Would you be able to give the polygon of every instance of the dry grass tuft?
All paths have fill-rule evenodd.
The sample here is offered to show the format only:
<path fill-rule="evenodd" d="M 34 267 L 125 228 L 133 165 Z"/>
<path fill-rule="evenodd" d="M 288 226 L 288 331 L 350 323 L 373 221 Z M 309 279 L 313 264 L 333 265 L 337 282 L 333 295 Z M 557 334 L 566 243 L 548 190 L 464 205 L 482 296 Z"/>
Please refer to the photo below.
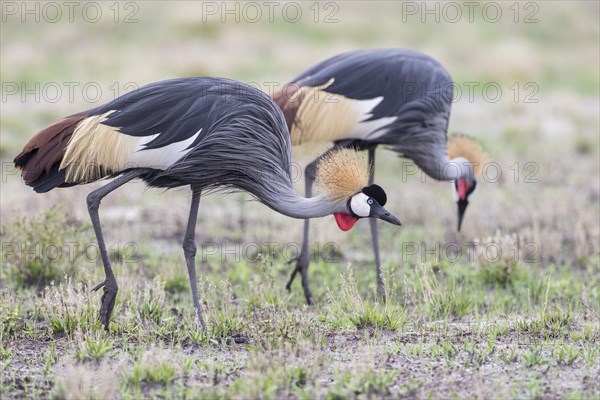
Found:
<path fill-rule="evenodd" d="M 113 364 L 106 362 L 96 366 L 92 364 L 84 364 L 69 362 L 62 371 L 58 373 L 56 385 L 52 397 L 64 399 L 102 399 L 117 398 L 119 387 L 117 383 L 116 369 Z"/>

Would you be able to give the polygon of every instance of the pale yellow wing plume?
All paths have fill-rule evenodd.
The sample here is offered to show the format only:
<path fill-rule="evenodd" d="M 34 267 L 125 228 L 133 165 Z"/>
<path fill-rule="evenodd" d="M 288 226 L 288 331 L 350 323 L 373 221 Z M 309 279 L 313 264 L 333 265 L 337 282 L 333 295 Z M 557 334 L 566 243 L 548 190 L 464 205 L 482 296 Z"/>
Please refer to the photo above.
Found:
<path fill-rule="evenodd" d="M 139 138 L 120 133 L 117 128 L 102 124 L 113 111 L 109 111 L 105 114 L 89 117 L 78 124 L 68 145 L 60 167 L 62 169 L 66 169 L 66 182 L 74 183 L 95 181 L 113 172 L 117 172 L 125 169 L 129 161 L 128 157 L 135 149 Z"/>

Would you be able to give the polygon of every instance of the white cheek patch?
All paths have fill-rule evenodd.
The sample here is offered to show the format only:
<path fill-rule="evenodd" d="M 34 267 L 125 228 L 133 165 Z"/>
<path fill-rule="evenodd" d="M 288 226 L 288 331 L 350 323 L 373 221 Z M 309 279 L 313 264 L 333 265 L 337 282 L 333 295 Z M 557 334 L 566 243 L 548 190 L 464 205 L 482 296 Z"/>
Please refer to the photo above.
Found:
<path fill-rule="evenodd" d="M 467 196 L 467 200 L 470 201 L 470 200 L 477 191 L 479 186 L 480 185 L 476 185 L 472 192 Z"/>
<path fill-rule="evenodd" d="M 358 193 L 351 198 L 350 205 L 351 211 L 355 214 L 360 217 L 368 217 L 370 213 L 370 205 L 366 203 L 369 197 L 363 193 Z"/>
<path fill-rule="evenodd" d="M 458 194 L 456 187 L 456 182 L 454 181 L 451 183 L 453 195 L 455 201 L 459 201 Z"/>

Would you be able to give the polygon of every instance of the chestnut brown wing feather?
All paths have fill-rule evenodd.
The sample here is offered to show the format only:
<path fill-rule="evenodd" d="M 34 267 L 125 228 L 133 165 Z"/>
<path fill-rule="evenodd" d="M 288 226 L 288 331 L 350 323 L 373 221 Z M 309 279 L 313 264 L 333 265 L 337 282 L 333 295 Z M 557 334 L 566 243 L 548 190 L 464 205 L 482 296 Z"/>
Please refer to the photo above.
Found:
<path fill-rule="evenodd" d="M 25 146 L 21 153 L 15 157 L 14 162 L 16 167 L 22 170 L 22 176 L 25 182 L 29 184 L 40 178 L 43 173 L 49 173 L 54 164 L 59 163 L 64 155 L 67 145 L 78 123 L 87 117 L 84 115 L 74 115 L 65 118 L 45 128 L 35 135 Z"/>

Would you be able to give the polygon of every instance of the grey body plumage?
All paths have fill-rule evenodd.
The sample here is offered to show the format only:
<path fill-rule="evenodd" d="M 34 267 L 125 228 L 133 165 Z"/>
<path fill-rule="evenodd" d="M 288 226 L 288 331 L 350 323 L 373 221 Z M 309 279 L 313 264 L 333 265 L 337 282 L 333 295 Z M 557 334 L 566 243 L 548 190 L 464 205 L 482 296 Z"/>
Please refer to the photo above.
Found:
<path fill-rule="evenodd" d="M 101 321 L 107 329 L 118 289 L 104 242 L 99 216 L 99 206 L 103 197 L 133 179 L 141 177 L 149 186 L 169 188 L 189 185 L 192 191 L 192 200 L 183 246 L 194 303 L 199 320 L 204 327 L 195 274 L 195 229 L 201 193 L 216 191 L 246 191 L 270 208 L 294 218 L 310 218 L 340 213 L 356 220 L 349 200 L 356 196 L 366 199 L 359 186 L 342 199 L 323 196 L 307 199 L 300 196 L 294 191 L 291 179 L 291 147 L 289 134 L 282 112 L 268 96 L 257 89 L 229 79 L 197 77 L 169 80 L 147 85 L 102 106 L 67 117 L 38 133 L 15 159 L 15 165 L 21 169 L 25 182 L 39 192 L 86 183 L 106 177 L 117 177 L 113 181 L 89 194 L 87 198 L 88 208 L 101 253 L 106 279 L 93 289 L 104 288 L 100 313 Z M 399 221 L 372 198 L 369 217 L 378 218 L 400 225 Z"/>
<path fill-rule="evenodd" d="M 361 50 L 344 53 L 320 63 L 307 70 L 292 80 L 304 86 L 319 86 L 333 79 L 333 83 L 323 90 L 329 93 L 338 94 L 350 99 L 365 100 L 382 97 L 382 101 L 373 109 L 366 121 L 389 117 L 396 117 L 394 121 L 378 129 L 386 133 L 357 140 L 347 139 L 337 143 L 342 146 L 351 146 L 361 149 L 379 145 L 385 146 L 402 156 L 412 159 L 418 166 L 435 179 L 445 180 L 439 166 L 447 152 L 447 133 L 453 93 L 453 82 L 449 73 L 439 62 L 424 54 L 414 51 L 399 49 L 383 49 L 379 50 Z"/>
<path fill-rule="evenodd" d="M 376 146 L 383 146 L 395 152 L 400 156 L 413 160 L 418 167 L 428 175 L 437 180 L 457 182 L 464 179 L 470 188 L 475 186 L 474 171 L 470 161 L 463 158 L 450 159 L 448 152 L 448 140 L 447 131 L 453 97 L 453 81 L 447 70 L 437 61 L 422 53 L 400 49 L 377 49 L 352 51 L 338 55 L 317 64 L 291 80 L 294 94 L 301 93 L 301 88 L 317 88 L 321 92 L 335 96 L 330 102 L 341 101 L 358 105 L 362 102 L 373 101 L 375 105 L 361 116 L 355 125 L 350 124 L 345 132 L 336 132 L 333 136 L 334 148 L 352 147 L 361 150 L 369 150 L 369 161 L 374 168 Z M 304 105 L 294 106 L 298 98 L 283 95 L 289 89 L 285 89 L 273 96 L 284 112 L 292 137 L 298 143 L 302 143 L 302 135 L 317 143 L 320 138 L 307 132 L 311 116 L 303 110 Z M 311 295 L 306 275 L 308 267 L 308 221 L 305 221 L 304 244 L 295 269 L 287 286 L 289 288 L 297 272 L 302 273 L 302 280 L 307 301 L 311 303 Z M 383 295 L 376 222 L 371 220 L 379 292 Z M 307 197 L 312 191 L 313 170 L 318 159 L 307 167 L 305 176 Z M 314 115 L 323 125 L 328 113 L 316 111 L 331 106 L 323 102 L 312 107 Z M 459 205 L 459 228 L 468 201 L 465 197 Z M 374 122 L 373 129 L 365 127 L 357 131 L 357 125 Z M 348 112 L 344 112 L 340 118 L 347 118 Z"/>

